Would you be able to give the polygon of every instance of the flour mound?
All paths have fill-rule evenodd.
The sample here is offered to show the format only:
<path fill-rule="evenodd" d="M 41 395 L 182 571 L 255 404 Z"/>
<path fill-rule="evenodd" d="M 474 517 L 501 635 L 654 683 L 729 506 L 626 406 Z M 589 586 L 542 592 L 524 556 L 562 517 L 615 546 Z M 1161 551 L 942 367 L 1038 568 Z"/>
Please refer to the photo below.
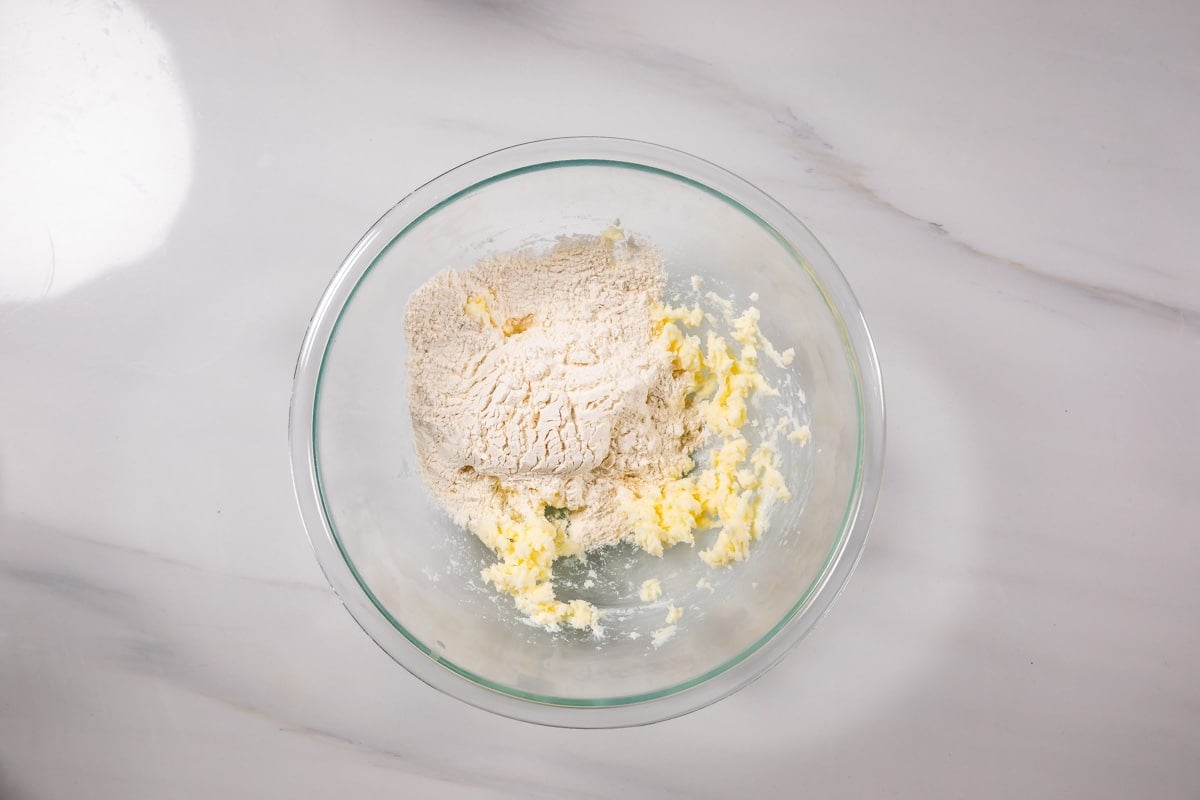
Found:
<path fill-rule="evenodd" d="M 545 255 L 522 252 L 493 256 L 464 271 L 444 271 L 414 292 L 404 318 L 410 345 L 410 399 L 416 447 L 429 487 L 455 520 L 501 551 L 495 530 L 540 516 L 550 520 L 557 555 L 577 553 L 615 543 L 631 535 L 629 521 L 618 503 L 619 495 L 675 479 L 693 466 L 689 455 L 702 439 L 703 418 L 689 398 L 694 385 L 680 374 L 669 353 L 655 342 L 654 313 L 665 286 L 661 257 L 612 229 L 601 236 L 564 239 Z M 509 577 L 537 582 L 538 575 Z"/>

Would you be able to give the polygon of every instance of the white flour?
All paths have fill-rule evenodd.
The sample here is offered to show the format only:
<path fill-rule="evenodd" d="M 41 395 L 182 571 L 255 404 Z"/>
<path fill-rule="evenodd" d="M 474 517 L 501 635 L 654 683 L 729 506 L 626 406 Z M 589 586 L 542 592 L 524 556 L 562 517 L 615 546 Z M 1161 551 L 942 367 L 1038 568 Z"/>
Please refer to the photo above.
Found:
<path fill-rule="evenodd" d="M 616 500 L 620 487 L 663 483 L 685 472 L 701 436 L 701 415 L 685 398 L 691 386 L 674 372 L 668 352 L 653 345 L 652 309 L 662 296 L 664 276 L 660 257 L 611 230 L 603 236 L 567 239 L 543 257 L 518 252 L 492 257 L 463 272 L 443 271 L 413 294 L 405 317 L 410 346 L 410 398 L 416 445 L 429 487 L 459 523 L 472 529 L 498 517 L 541 514 L 543 506 L 568 510 L 570 522 L 563 531 L 572 550 L 587 550 L 620 541 L 630 530 Z"/>

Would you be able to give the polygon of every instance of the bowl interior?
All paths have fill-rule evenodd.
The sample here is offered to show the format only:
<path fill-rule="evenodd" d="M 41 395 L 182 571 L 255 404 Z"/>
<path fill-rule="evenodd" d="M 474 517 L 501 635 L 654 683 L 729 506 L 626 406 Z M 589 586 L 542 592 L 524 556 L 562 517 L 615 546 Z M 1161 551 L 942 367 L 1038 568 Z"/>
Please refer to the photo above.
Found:
<path fill-rule="evenodd" d="M 490 178 L 444 200 L 404 227 L 377 255 L 341 309 L 320 365 L 313 420 L 315 469 L 324 513 L 340 552 L 376 608 L 391 621 L 396 641 L 407 639 L 446 668 L 478 684 L 516 697 L 563 705 L 620 705 L 661 697 L 708 680 L 747 657 L 797 614 L 820 613 L 811 602 L 840 552 L 854 511 L 861 457 L 862 411 L 857 368 L 844 325 L 811 265 L 811 255 L 798 251 L 760 218 L 726 195 L 671 172 L 630 163 L 578 160 L 533 165 Z M 474 536 L 454 525 L 426 492 L 414 452 L 408 411 L 404 309 L 409 295 L 438 270 L 469 267 L 486 254 L 526 247 L 547 248 L 558 235 L 598 233 L 619 218 L 627 231 L 661 250 L 673 287 L 683 289 L 692 273 L 743 308 L 757 291 L 763 333 L 779 348 L 795 347 L 792 367 L 767 376 L 806 401 L 797 404 L 813 433 L 808 446 L 783 448 L 782 469 L 795 496 L 775 509 L 767 530 L 745 562 L 712 571 L 696 554 L 716 532 L 704 533 L 696 548 L 674 547 L 661 559 L 617 547 L 581 564 L 561 560 L 560 597 L 583 597 L 611 611 L 603 640 L 575 631 L 551 633 L 522 624 L 509 598 L 497 596 L 478 576 L 493 556 Z M 675 636 L 660 647 L 628 633 L 661 627 L 668 603 L 686 609 Z M 659 605 L 648 606 L 637 599 L 637 588 L 645 577 L 659 577 L 665 590 Z M 711 587 L 697 587 L 699 578 L 708 577 Z"/>

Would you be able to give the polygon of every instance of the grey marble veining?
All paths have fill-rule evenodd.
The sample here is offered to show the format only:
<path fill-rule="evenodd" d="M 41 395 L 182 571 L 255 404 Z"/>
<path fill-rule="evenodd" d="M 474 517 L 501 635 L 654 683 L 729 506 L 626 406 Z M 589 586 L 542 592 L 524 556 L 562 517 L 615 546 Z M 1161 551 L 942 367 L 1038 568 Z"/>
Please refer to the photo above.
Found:
<path fill-rule="evenodd" d="M 262 4 L 15 0 L 0 8 L 0 512 L 0 797 L 649 797 L 793 796 L 1194 798 L 1200 794 L 1200 543 L 1200 376 L 1200 156 L 1195 4 L 901 4 L 422 2 L 303 0 L 284 11 Z M 297 347 L 323 285 L 365 227 L 410 189 L 472 156 L 523 140 L 573 134 L 623 135 L 678 147 L 724 165 L 767 190 L 811 226 L 850 279 L 870 321 L 885 375 L 889 418 L 888 474 L 864 560 L 830 617 L 776 669 L 734 697 L 680 719 L 636 730 L 582 732 L 542 729 L 477 712 L 422 685 L 377 650 L 325 585 L 295 512 L 287 458 L 287 408 Z"/>

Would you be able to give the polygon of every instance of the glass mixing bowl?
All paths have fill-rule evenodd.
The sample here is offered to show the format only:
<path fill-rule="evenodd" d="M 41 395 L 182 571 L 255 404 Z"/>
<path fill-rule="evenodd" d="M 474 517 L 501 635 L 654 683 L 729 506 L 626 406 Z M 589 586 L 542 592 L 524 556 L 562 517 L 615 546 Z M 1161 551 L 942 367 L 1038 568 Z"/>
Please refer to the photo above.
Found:
<path fill-rule="evenodd" d="M 351 614 L 379 646 L 425 683 L 478 707 L 527 721 L 569 727 L 609 727 L 649 723 L 695 710 L 739 689 L 771 667 L 823 617 L 849 577 L 864 545 L 880 482 L 884 451 L 884 407 L 877 358 L 858 304 L 831 258 L 801 222 L 763 192 L 720 167 L 673 149 L 623 139 L 574 138 L 532 142 L 485 155 L 447 172 L 408 195 L 372 226 L 344 260 L 317 306 L 298 357 L 290 420 L 292 470 L 302 517 L 320 565 Z M 671 286 L 681 286 L 694 273 L 744 307 L 757 291 L 763 333 L 778 347 L 797 351 L 786 378 L 806 400 L 801 412 L 813 435 L 806 447 L 787 448 L 782 467 L 794 497 L 776 508 L 746 561 L 713 571 L 695 555 L 713 533 L 703 534 L 696 549 L 678 545 L 659 560 L 629 547 L 610 548 L 585 564 L 562 558 L 555 567 L 560 599 L 584 597 L 608 613 L 604 638 L 571 629 L 553 633 L 523 624 L 510 599 L 492 592 L 478 574 L 494 557 L 474 536 L 453 524 L 424 488 L 412 441 L 407 392 L 404 308 L 411 293 L 440 269 L 469 267 L 486 255 L 522 248 L 547 248 L 558 236 L 601 232 L 619 217 L 627 231 L 656 245 L 664 258 Z M 633 639 L 629 632 L 661 626 L 668 602 L 686 609 L 675 636 L 656 648 L 649 634 Z M 646 605 L 637 596 L 641 581 L 659 577 L 665 589 L 660 603 Z"/>

